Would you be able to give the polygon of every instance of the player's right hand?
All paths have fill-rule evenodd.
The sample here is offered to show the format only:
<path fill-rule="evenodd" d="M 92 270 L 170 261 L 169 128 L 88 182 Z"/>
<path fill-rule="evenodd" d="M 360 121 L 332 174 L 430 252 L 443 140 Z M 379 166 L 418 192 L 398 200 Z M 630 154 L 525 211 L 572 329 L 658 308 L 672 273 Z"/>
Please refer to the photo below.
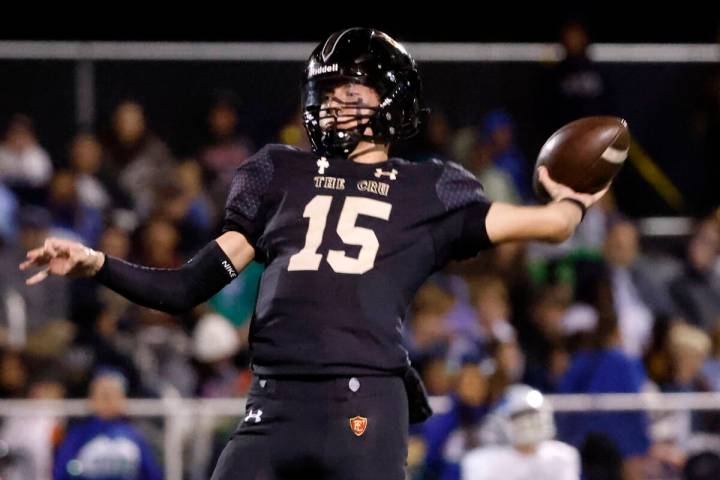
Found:
<path fill-rule="evenodd" d="M 73 277 L 86 277 L 95 275 L 105 261 L 104 254 L 87 247 L 78 242 L 51 237 L 46 239 L 43 246 L 29 251 L 26 256 L 27 260 L 19 265 L 20 270 L 26 270 L 33 267 L 39 267 L 43 269 L 26 280 L 26 285 L 34 285 L 44 280 L 50 275 Z"/>
<path fill-rule="evenodd" d="M 601 191 L 591 194 L 577 192 L 568 186 L 562 184 L 553 180 L 550 176 L 546 166 L 542 165 L 538 167 L 538 179 L 553 200 L 559 200 L 565 198 L 572 198 L 582 202 L 587 209 L 597 202 L 606 194 L 610 187 L 611 183 L 606 186 Z"/>

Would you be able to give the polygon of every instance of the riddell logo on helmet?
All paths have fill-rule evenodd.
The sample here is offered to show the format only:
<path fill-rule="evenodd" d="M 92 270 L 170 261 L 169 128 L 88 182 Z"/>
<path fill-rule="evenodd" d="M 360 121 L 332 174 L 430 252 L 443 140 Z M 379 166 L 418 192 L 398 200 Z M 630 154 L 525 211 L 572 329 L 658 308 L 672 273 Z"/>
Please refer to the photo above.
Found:
<path fill-rule="evenodd" d="M 311 77 L 322 74 L 326 73 L 339 72 L 339 67 L 337 63 L 318 67 L 311 67 L 309 72 L 309 76 Z"/>

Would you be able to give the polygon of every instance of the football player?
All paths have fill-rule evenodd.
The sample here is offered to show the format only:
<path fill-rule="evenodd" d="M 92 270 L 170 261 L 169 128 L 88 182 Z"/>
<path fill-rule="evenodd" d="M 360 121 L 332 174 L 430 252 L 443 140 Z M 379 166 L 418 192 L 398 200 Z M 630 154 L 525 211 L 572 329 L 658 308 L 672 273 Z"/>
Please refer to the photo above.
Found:
<path fill-rule="evenodd" d="M 303 116 L 312 152 L 283 145 L 266 145 L 237 169 L 226 204 L 223 232 L 179 269 L 158 269 L 132 264 L 72 242 L 53 238 L 29 253 L 21 268 L 46 267 L 27 280 L 34 285 L 48 275 L 90 276 L 138 304 L 169 312 L 186 311 L 215 294 L 254 259 L 265 264 L 250 331 L 253 379 L 245 416 L 220 458 L 212 479 L 332 478 L 403 479 L 409 421 L 418 421 L 430 415 L 423 388 L 409 362 L 401 337 L 403 316 L 415 292 L 428 276 L 451 260 L 466 259 L 500 242 L 535 239 L 558 242 L 570 237 L 587 209 L 604 194 L 582 195 L 540 173 L 542 182 L 555 201 L 545 206 L 524 207 L 488 202 L 477 179 L 457 164 L 438 161 L 415 163 L 388 156 L 389 146 L 417 133 L 425 114 L 417 66 L 404 47 L 386 34 L 369 28 L 352 28 L 334 33 L 313 51 L 306 65 L 302 87 Z"/>
<path fill-rule="evenodd" d="M 464 456 L 461 466 L 463 480 L 580 480 L 580 454 L 574 447 L 554 439 L 555 435 L 555 424 L 551 407 L 540 392 L 526 385 L 517 384 L 508 387 L 503 399 L 486 424 L 488 429 L 495 430 L 492 435 L 497 444 L 484 446 L 469 452 Z"/>

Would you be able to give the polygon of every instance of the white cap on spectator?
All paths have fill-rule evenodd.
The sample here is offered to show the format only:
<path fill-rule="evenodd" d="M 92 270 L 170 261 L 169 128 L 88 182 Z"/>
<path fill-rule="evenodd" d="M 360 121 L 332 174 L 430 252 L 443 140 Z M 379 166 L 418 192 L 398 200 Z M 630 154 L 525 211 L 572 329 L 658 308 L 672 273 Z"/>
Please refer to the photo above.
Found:
<path fill-rule="evenodd" d="M 238 350 L 240 345 L 237 331 L 226 318 L 216 313 L 210 313 L 201 317 L 193 333 L 193 352 L 195 357 L 200 361 L 209 363 L 232 357 Z"/>
<path fill-rule="evenodd" d="M 598 315 L 596 310 L 589 305 L 581 303 L 577 303 L 570 306 L 566 311 L 561 320 L 562 328 L 565 335 L 571 335 L 584 332 L 591 332 L 596 328 L 598 320 Z"/>

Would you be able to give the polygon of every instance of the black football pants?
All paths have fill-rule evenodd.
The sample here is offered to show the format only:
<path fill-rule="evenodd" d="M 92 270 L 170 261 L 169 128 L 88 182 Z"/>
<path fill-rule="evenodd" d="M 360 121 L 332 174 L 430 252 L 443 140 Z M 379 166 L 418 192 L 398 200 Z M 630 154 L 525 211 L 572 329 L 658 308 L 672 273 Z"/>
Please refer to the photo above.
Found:
<path fill-rule="evenodd" d="M 349 480 L 404 480 L 408 435 L 408 405 L 403 380 L 397 377 L 368 376 L 333 378 L 271 378 L 254 376 L 248 399 L 245 416 L 219 458 L 212 480 L 302 480 L 306 479 Z"/>

